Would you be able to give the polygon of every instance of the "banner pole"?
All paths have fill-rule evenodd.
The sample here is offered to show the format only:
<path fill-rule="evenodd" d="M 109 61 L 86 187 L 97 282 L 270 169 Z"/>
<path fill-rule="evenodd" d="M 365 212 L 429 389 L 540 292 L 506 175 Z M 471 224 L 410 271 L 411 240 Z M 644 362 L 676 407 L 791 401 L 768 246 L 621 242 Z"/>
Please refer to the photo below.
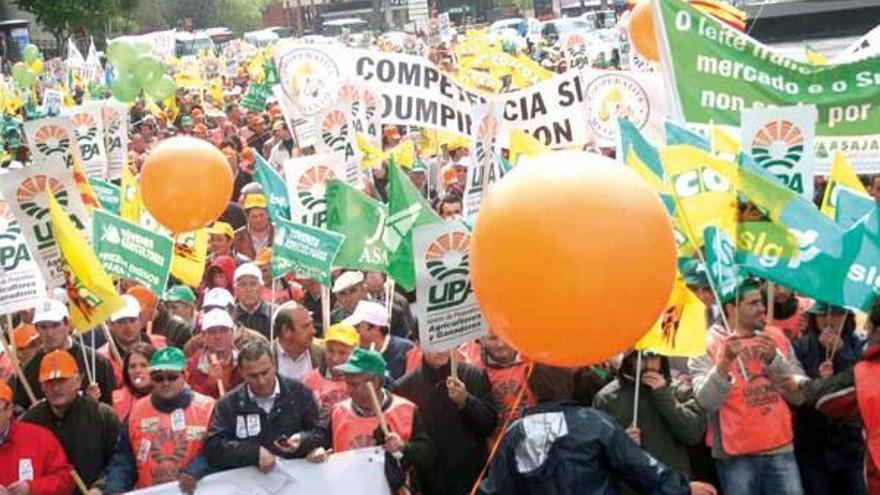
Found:
<path fill-rule="evenodd" d="M 10 359 L 14 368 L 16 374 L 26 393 L 31 404 L 35 404 L 37 401 L 34 393 L 29 382 L 28 381 L 21 368 L 20 363 L 16 355 L 14 355 L 11 351 L 4 338 L 0 338 L 0 344 L 6 353 L 10 355 Z"/>
<path fill-rule="evenodd" d="M 390 433 L 390 431 L 386 420 L 382 412 L 382 407 L 378 400 L 377 395 L 371 383 L 369 382 L 364 384 L 367 388 L 371 403 L 380 425 L 381 430 L 386 438 Z"/>
<path fill-rule="evenodd" d="M 845 324 L 847 319 L 847 315 L 845 315 L 843 319 L 836 329 L 835 337 L 839 339 L 842 334 L 843 328 Z M 837 346 L 833 346 L 829 351 L 826 351 L 826 361 L 832 361 L 835 354 L 837 350 Z"/>
<path fill-rule="evenodd" d="M 330 299 L 331 295 L 330 291 L 330 287 L 322 285 L 321 288 L 321 305 L 322 329 L 325 337 L 330 325 Z"/>
<path fill-rule="evenodd" d="M 458 362 L 456 358 L 456 352 L 455 347 L 449 350 L 450 357 L 451 377 L 458 379 Z"/>
<path fill-rule="evenodd" d="M 80 344 L 80 348 L 83 360 L 83 365 L 86 369 L 86 372 L 89 379 L 90 384 L 95 384 L 96 382 L 94 376 L 93 370 L 90 369 L 90 361 L 87 356 L 85 352 L 85 342 L 82 334 L 78 334 L 78 339 Z"/>
<path fill-rule="evenodd" d="M 385 285 L 386 293 L 386 308 L 389 320 L 389 328 L 390 326 L 390 321 L 392 317 L 393 303 L 393 298 L 395 291 L 395 283 L 394 278 L 388 277 Z"/>
<path fill-rule="evenodd" d="M 775 320 L 775 312 L 774 308 L 775 298 L 775 283 L 771 281 L 768 281 L 767 288 L 767 326 L 773 325 Z"/>
<path fill-rule="evenodd" d="M 102 324 L 101 327 L 105 335 L 108 345 L 110 352 L 111 358 L 117 361 L 121 365 L 123 364 L 123 360 L 110 331 L 106 325 Z"/>
<path fill-rule="evenodd" d="M 637 360 L 635 378 L 635 383 L 633 416 L 632 427 L 638 427 L 639 398 L 640 398 L 640 385 L 642 361 L 643 352 L 639 349 L 637 356 Z"/>
<path fill-rule="evenodd" d="M 15 344 L 13 323 L 12 314 L 7 314 L 6 317 L 8 326 L 7 333 L 8 331 L 9 353 L 12 360 L 17 359 L 17 349 Z"/>
<path fill-rule="evenodd" d="M 70 473 L 73 478 L 78 489 L 81 495 L 88 495 L 88 489 L 84 483 L 80 476 L 75 469 L 71 469 Z"/>

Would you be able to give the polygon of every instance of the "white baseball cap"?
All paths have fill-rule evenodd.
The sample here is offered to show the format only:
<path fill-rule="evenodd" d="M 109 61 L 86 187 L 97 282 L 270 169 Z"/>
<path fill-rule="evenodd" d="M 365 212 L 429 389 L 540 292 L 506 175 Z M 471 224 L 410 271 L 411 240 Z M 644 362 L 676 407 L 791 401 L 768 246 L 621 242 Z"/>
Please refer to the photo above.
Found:
<path fill-rule="evenodd" d="M 361 300 L 357 305 L 353 314 L 342 321 L 342 324 L 355 326 L 363 322 L 367 322 L 374 326 L 385 327 L 389 327 L 389 321 L 387 309 L 384 305 L 371 301 L 365 301 Z"/>
<path fill-rule="evenodd" d="M 248 262 L 250 263 L 245 263 L 236 268 L 234 275 L 234 281 L 237 282 L 241 278 L 245 276 L 251 276 L 256 277 L 262 284 L 262 271 L 256 264 Z"/>
<path fill-rule="evenodd" d="M 363 273 L 359 271 L 346 271 L 338 277 L 333 285 L 332 290 L 333 294 L 342 292 L 358 284 L 363 283 L 364 279 Z"/>
<path fill-rule="evenodd" d="M 124 303 L 123 307 L 111 315 L 110 322 L 115 322 L 121 319 L 130 318 L 138 318 L 140 314 L 141 310 L 140 304 L 134 296 L 128 295 L 123 295 L 122 298 Z"/>
<path fill-rule="evenodd" d="M 34 325 L 45 322 L 53 322 L 58 323 L 69 317 L 69 313 L 65 304 L 55 299 L 43 299 L 36 305 L 33 321 Z"/>
<path fill-rule="evenodd" d="M 233 296 L 228 290 L 222 288 L 216 287 L 209 290 L 205 295 L 202 305 L 203 308 L 207 308 L 218 307 L 227 308 L 234 305 L 235 303 Z"/>
<path fill-rule="evenodd" d="M 202 328 L 207 329 L 217 327 L 222 327 L 232 329 L 234 325 L 232 318 L 227 311 L 220 309 L 213 309 L 204 315 L 202 322 Z"/>

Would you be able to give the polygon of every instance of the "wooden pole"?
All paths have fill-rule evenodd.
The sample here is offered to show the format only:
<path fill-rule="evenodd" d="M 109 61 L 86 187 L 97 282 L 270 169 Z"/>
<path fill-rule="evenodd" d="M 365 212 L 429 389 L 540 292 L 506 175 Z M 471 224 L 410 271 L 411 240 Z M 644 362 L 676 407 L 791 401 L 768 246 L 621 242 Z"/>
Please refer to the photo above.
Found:
<path fill-rule="evenodd" d="M 842 334 L 843 328 L 845 324 L 847 319 L 847 315 L 845 315 L 841 322 L 838 326 L 835 332 L 835 337 L 839 339 Z M 826 351 L 826 361 L 830 361 L 834 359 L 833 358 L 837 350 L 837 346 L 833 346 L 830 350 Z"/>
<path fill-rule="evenodd" d="M 330 325 L 330 304 L 331 294 L 330 287 L 322 285 L 321 290 L 321 306 L 322 326 L 324 337 L 327 333 Z"/>
<path fill-rule="evenodd" d="M 17 356 L 11 352 L 4 338 L 0 338 L 0 344 L 9 356 L 17 376 L 23 387 L 32 405 L 37 402 L 35 395 L 27 379 L 22 370 Z"/>
<path fill-rule="evenodd" d="M 111 358 L 117 361 L 121 367 L 123 360 L 110 331 L 106 326 L 107 325 L 102 325 L 102 329 L 105 334 L 105 337 L 108 343 L 108 347 L 110 351 Z"/>
<path fill-rule="evenodd" d="M 12 315 L 7 313 L 6 318 L 7 318 L 8 330 L 9 353 L 10 353 L 11 360 L 17 358 L 17 350 L 14 337 L 14 331 Z"/>
<path fill-rule="evenodd" d="M 390 433 L 389 427 L 382 411 L 382 407 L 378 400 L 377 395 L 370 381 L 364 384 L 367 388 L 370 399 L 374 412 L 376 415 L 381 429 L 386 438 Z"/>
<path fill-rule="evenodd" d="M 389 277 L 386 282 L 385 286 L 386 292 L 386 308 L 389 320 L 389 328 L 392 315 L 393 305 L 393 301 L 395 290 L 395 283 L 394 279 Z"/>
<path fill-rule="evenodd" d="M 775 316 L 774 304 L 775 300 L 775 284 L 772 282 L 768 282 L 767 287 L 767 326 L 771 326 L 774 324 Z"/>
<path fill-rule="evenodd" d="M 450 357 L 451 373 L 451 377 L 458 379 L 458 362 L 456 358 L 456 349 L 449 349 Z"/>
<path fill-rule="evenodd" d="M 222 377 L 217 379 L 217 385 L 220 398 L 225 395 L 225 387 L 223 383 Z M 217 354 L 211 353 L 210 358 L 211 364 L 217 364 L 218 362 L 216 355 Z"/>
<path fill-rule="evenodd" d="M 82 479 L 79 475 L 75 469 L 71 469 L 70 473 L 74 480 L 81 494 L 82 495 L 88 495 L 88 489 Z"/>
<path fill-rule="evenodd" d="M 640 387 L 641 371 L 643 351 L 639 350 L 637 355 L 637 359 L 635 377 L 635 382 L 633 416 L 632 426 L 637 427 L 638 423 L 639 400 L 640 394 Z"/>

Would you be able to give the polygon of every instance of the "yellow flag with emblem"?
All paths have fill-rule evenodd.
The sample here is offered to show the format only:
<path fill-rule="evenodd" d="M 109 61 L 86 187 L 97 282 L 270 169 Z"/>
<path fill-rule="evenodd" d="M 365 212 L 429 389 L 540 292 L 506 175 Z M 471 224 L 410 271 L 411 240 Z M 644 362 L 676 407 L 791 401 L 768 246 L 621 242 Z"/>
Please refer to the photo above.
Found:
<path fill-rule="evenodd" d="M 120 216 L 128 221 L 139 224 L 143 207 L 137 179 L 132 172 L 130 167 L 127 165 L 122 167 L 120 181 Z"/>
<path fill-rule="evenodd" d="M 200 229 L 196 231 L 180 234 L 174 237 L 174 254 L 171 265 L 171 274 L 183 283 L 194 288 L 200 285 L 205 267 L 209 235 L 207 229 Z"/>
<path fill-rule="evenodd" d="M 858 193 L 868 196 L 868 192 L 854 171 L 843 153 L 837 152 L 834 157 L 828 182 L 825 189 L 821 205 L 821 212 L 831 219 L 835 219 L 836 213 L 836 194 L 835 189 L 840 186 L 844 186 Z"/>
<path fill-rule="evenodd" d="M 75 141 L 71 141 L 69 146 L 72 159 L 72 169 L 74 181 L 83 203 L 89 212 L 96 208 L 100 208 L 100 204 L 97 199 L 97 197 L 89 182 L 82 165 L 79 154 L 74 145 Z"/>
<path fill-rule="evenodd" d="M 666 308 L 659 320 L 636 344 L 636 349 L 648 351 L 667 356 L 676 356 L 691 357 L 703 355 L 706 351 L 706 307 L 698 297 L 688 289 L 682 277 L 678 275 L 676 280 Z"/>
<path fill-rule="evenodd" d="M 67 294 L 72 325 L 80 333 L 88 332 L 109 318 L 112 314 L 123 306 L 123 301 L 117 293 L 111 278 L 104 269 L 88 242 L 84 239 L 54 196 L 50 188 L 47 189 L 50 220 L 54 239 L 58 247 L 65 273 Z"/>

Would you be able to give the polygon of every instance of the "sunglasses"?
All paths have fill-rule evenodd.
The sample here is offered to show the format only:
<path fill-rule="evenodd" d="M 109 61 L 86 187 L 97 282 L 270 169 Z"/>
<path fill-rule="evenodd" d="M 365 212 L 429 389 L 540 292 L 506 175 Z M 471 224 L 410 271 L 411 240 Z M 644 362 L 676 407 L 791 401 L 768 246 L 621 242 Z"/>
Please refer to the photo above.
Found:
<path fill-rule="evenodd" d="M 173 382 L 179 380 L 182 375 L 179 373 L 157 373 L 155 374 L 151 374 L 151 379 L 154 383 Z"/>

